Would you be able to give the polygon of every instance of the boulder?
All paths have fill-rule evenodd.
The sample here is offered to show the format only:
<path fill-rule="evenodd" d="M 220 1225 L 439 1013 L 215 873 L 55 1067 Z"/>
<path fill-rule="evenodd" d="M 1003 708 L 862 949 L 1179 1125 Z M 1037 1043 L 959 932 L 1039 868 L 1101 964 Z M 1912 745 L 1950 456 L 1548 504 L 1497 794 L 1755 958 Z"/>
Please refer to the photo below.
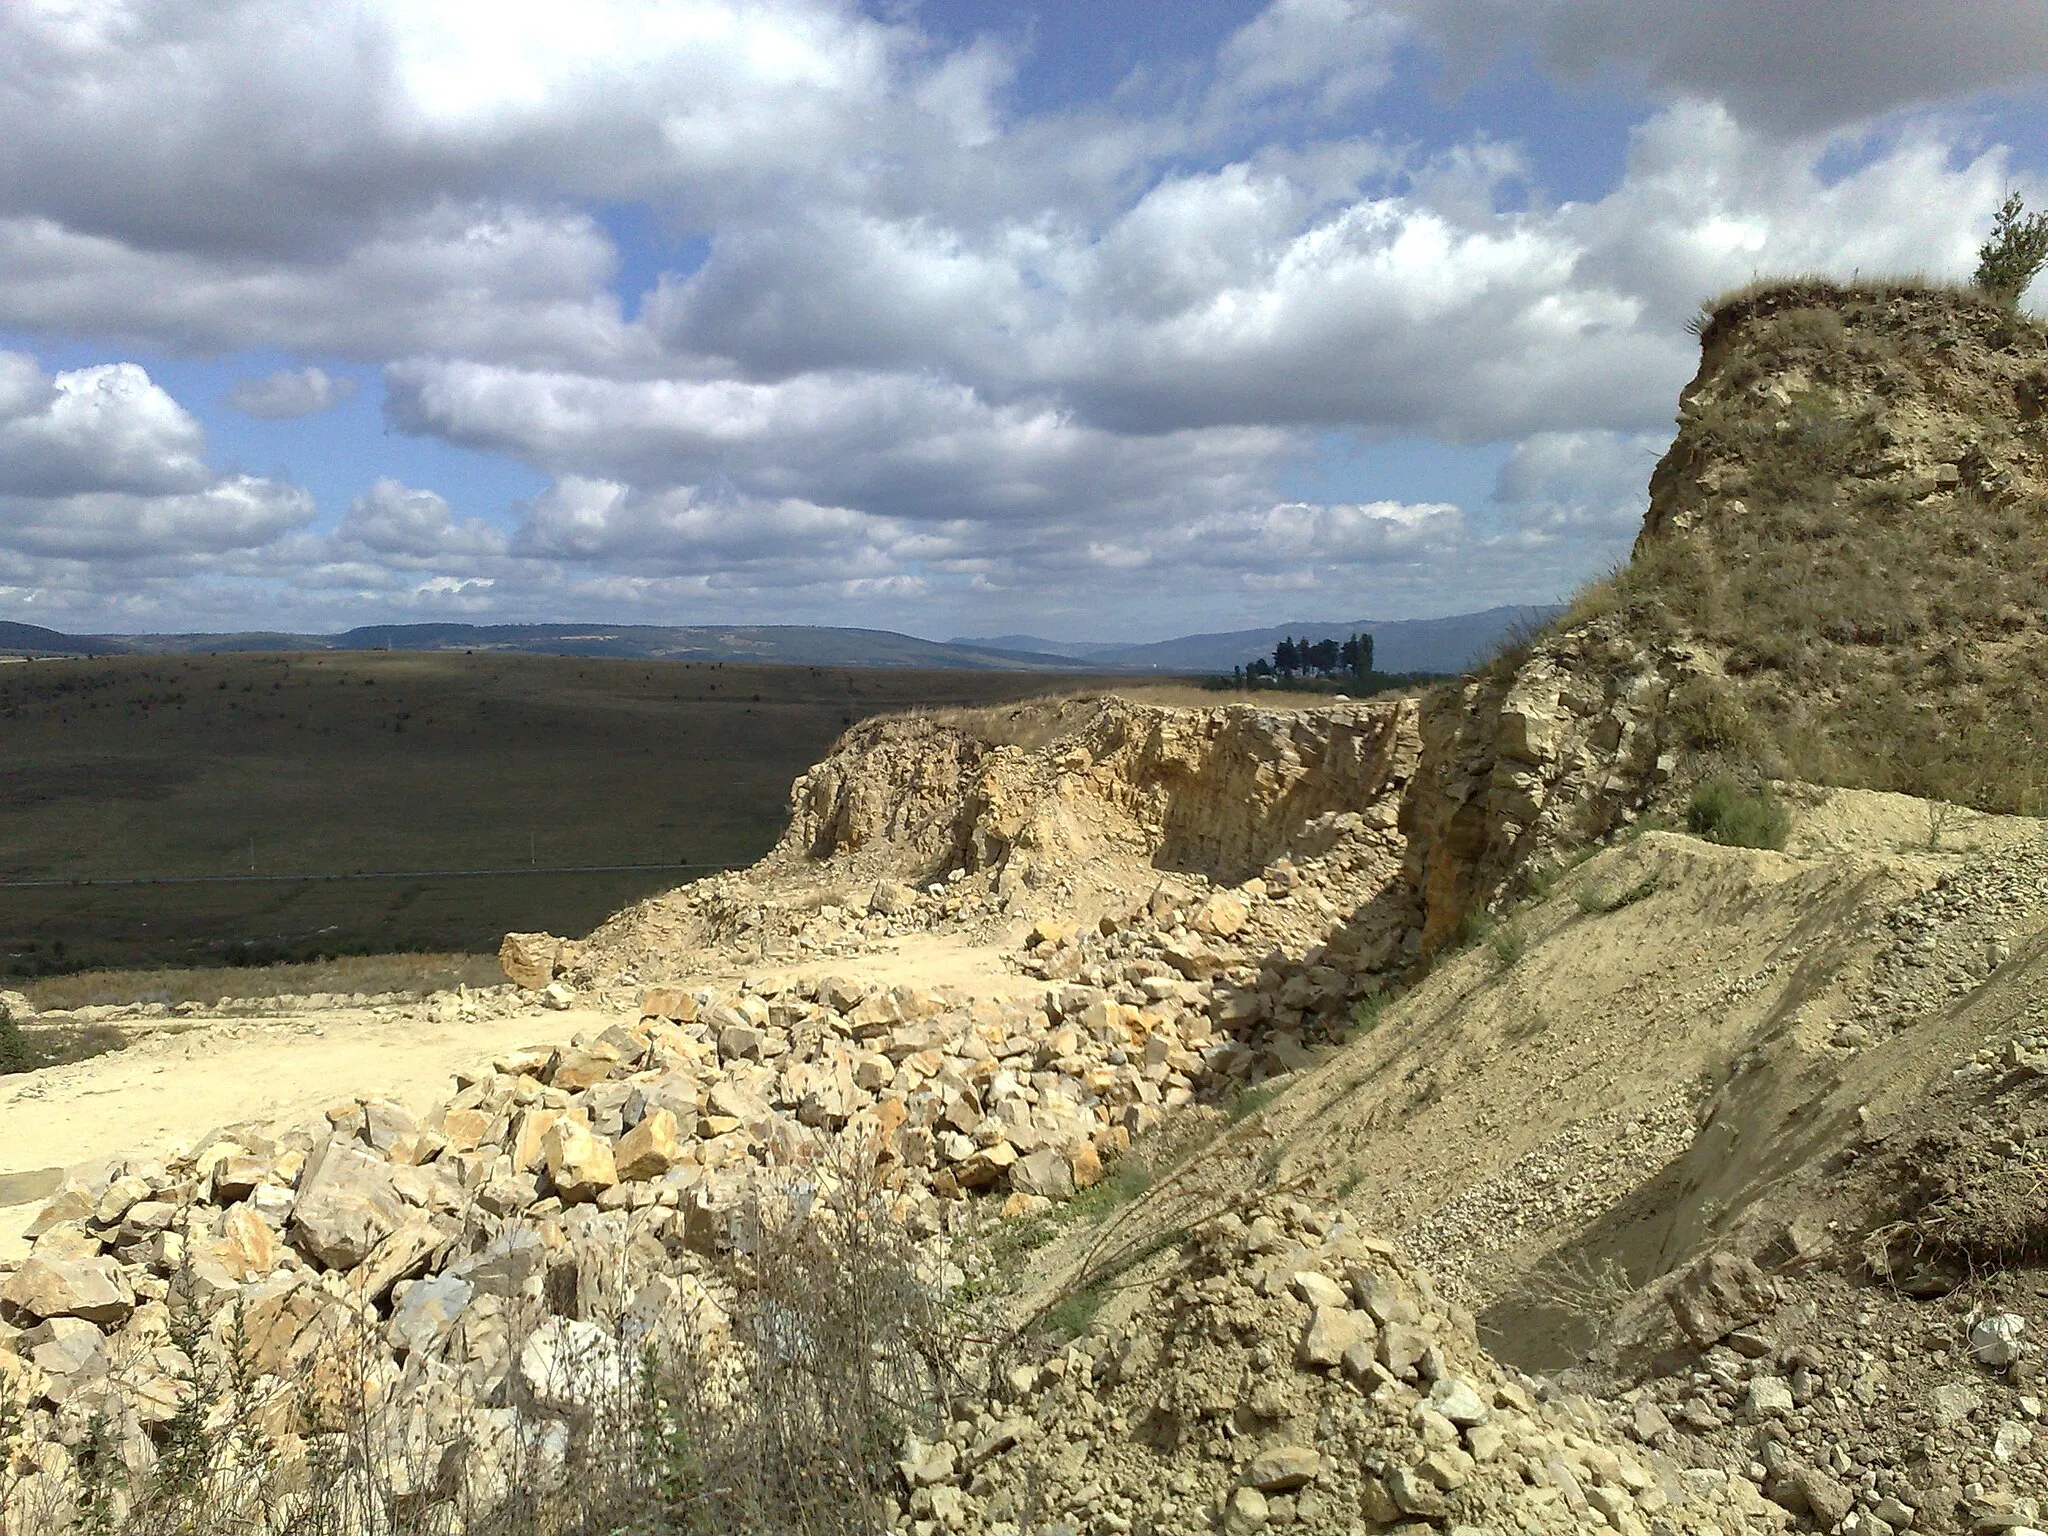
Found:
<path fill-rule="evenodd" d="M 394 1310 L 385 1336 L 402 1355 L 432 1355 L 451 1332 L 475 1293 L 475 1288 L 465 1279 L 445 1274 L 416 1281 L 407 1288 Z"/>
<path fill-rule="evenodd" d="M 15 1322 L 73 1318 L 108 1327 L 125 1321 L 134 1310 L 136 1296 L 117 1262 L 109 1258 L 50 1259 L 32 1255 L 0 1288 L 0 1313 Z"/>
<path fill-rule="evenodd" d="M 1054 1148 L 1043 1148 L 1017 1160 L 1010 1172 L 1010 1187 L 1015 1192 L 1058 1200 L 1071 1198 L 1077 1186 L 1067 1156 Z"/>
<path fill-rule="evenodd" d="M 96 1207 L 96 1196 L 85 1184 L 69 1180 L 53 1195 L 22 1234 L 32 1240 L 59 1223 L 83 1222 L 92 1216 Z"/>
<path fill-rule="evenodd" d="M 404 1204 L 393 1185 L 391 1167 L 369 1153 L 333 1138 L 318 1145 L 307 1159 L 287 1230 L 298 1249 L 326 1268 L 345 1271 L 362 1264 L 379 1242 L 404 1221 Z"/>
<path fill-rule="evenodd" d="M 643 995 L 641 1003 L 641 1017 L 656 1018 L 682 1023 L 694 1021 L 698 1017 L 699 1006 L 694 995 L 679 987 L 649 988 Z"/>
<path fill-rule="evenodd" d="M 542 1155 L 556 1193 L 566 1206 L 586 1202 L 618 1183 L 618 1174 L 611 1145 L 574 1119 L 559 1119 L 544 1137 Z"/>
<path fill-rule="evenodd" d="M 538 991 L 546 988 L 555 978 L 562 941 L 546 933 L 508 933 L 503 939 L 498 958 L 502 970 L 513 983 L 528 990 Z"/>
<path fill-rule="evenodd" d="M 992 1186 L 1019 1161 L 1016 1148 L 1006 1141 L 997 1141 L 988 1147 L 978 1149 L 958 1164 L 954 1171 L 959 1186 L 964 1189 L 980 1189 Z"/>
<path fill-rule="evenodd" d="M 682 1150 L 676 1117 L 666 1108 L 654 1108 L 621 1139 L 615 1151 L 615 1172 L 621 1182 L 659 1179 L 681 1160 Z"/>
<path fill-rule="evenodd" d="M 1763 1319 L 1775 1304 L 1775 1294 L 1768 1280 L 1751 1260 L 1719 1251 L 1710 1253 L 1683 1273 L 1667 1293 L 1667 1302 L 1681 1331 L 1698 1347 L 1705 1350 L 1739 1328 Z"/>
<path fill-rule="evenodd" d="M 1209 896 L 1197 909 L 1189 925 L 1201 933 L 1220 938 L 1231 938 L 1241 930 L 1247 918 L 1247 908 L 1245 902 L 1235 894 L 1219 891 Z"/>
<path fill-rule="evenodd" d="M 1443 1376 L 1433 1383 L 1427 1399 L 1427 1407 L 1461 1428 L 1469 1428 L 1483 1424 L 1490 1416 L 1490 1408 L 1471 1384 L 1456 1376 Z"/>
<path fill-rule="evenodd" d="M 1321 1472 L 1321 1457 L 1313 1448 L 1297 1445 L 1284 1445 L 1263 1450 L 1253 1460 L 1243 1479 L 1245 1483 L 1265 1493 L 1288 1492 L 1313 1481 Z"/>
<path fill-rule="evenodd" d="M 607 1045 L 593 1042 L 587 1045 L 566 1047 L 556 1053 L 546 1078 L 550 1085 L 571 1092 L 583 1091 L 607 1079 L 621 1059 L 618 1053 Z"/>
<path fill-rule="evenodd" d="M 581 1320 L 548 1318 L 526 1340 L 518 1355 L 519 1381 L 536 1404 L 546 1410 L 566 1413 L 616 1400 L 630 1378 L 632 1363 L 609 1332 L 596 1324 Z"/>
<path fill-rule="evenodd" d="M 1297 1353 L 1298 1364 L 1308 1367 L 1334 1367 L 1342 1361 L 1347 1350 L 1373 1336 L 1374 1328 L 1369 1315 L 1339 1306 L 1320 1305 L 1315 1307 L 1301 1337 Z"/>
<path fill-rule="evenodd" d="M 868 900 L 868 910 L 871 914 L 884 915 L 899 915 L 914 906 L 917 898 L 916 893 L 910 886 L 901 882 L 884 879 L 875 886 Z"/>

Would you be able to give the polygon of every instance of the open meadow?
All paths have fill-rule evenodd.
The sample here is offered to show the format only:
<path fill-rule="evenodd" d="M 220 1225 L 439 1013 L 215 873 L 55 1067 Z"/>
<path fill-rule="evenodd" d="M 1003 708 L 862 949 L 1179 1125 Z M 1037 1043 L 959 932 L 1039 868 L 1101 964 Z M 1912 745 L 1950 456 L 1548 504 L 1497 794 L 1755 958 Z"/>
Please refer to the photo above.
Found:
<path fill-rule="evenodd" d="M 655 662 L 495 654 L 373 653 L 143 656 L 12 663 L 0 671 L 0 973 L 18 978 L 104 967 L 257 964 L 392 951 L 489 951 L 512 928 L 582 932 L 628 902 L 704 871 L 614 866 L 742 866 L 766 852 L 783 828 L 789 785 L 848 724 L 879 711 L 981 704 L 1101 684 L 1072 675 Z M 220 880 L 251 875 L 380 878 Z"/>

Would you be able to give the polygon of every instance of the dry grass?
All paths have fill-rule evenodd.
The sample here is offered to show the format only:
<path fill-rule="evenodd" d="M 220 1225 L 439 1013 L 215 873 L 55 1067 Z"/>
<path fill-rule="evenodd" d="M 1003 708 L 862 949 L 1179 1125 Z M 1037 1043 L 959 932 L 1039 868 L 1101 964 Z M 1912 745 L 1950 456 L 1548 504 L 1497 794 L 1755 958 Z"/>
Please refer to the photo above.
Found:
<path fill-rule="evenodd" d="M 507 1299 L 508 1351 L 515 1362 L 538 1332 L 573 1316 L 586 1328 L 544 1381 L 517 1369 L 492 1401 L 441 1400 L 429 1413 L 397 1400 L 373 1310 L 338 1298 L 318 1322 L 314 1350 L 284 1386 L 264 1374 L 237 1312 L 201 1315 L 188 1281 L 172 1281 L 170 1328 L 178 1408 L 140 1437 L 106 1417 L 81 1420 L 67 1439 L 66 1478 L 38 1477 L 18 1399 L 0 1393 L 0 1532 L 8 1536 L 606 1536 L 713 1536 L 772 1531 L 793 1536 L 865 1536 L 897 1522 L 898 1454 L 907 1434 L 934 1435 L 972 1351 L 967 1321 L 923 1274 L 913 1242 L 890 1218 L 875 1176 L 842 1163 L 801 1203 L 757 1201 L 741 1213 L 746 1235 L 723 1263 L 730 1327 L 643 1341 L 629 1325 L 623 1276 L 615 1277 L 618 1315 L 583 1318 L 568 1294 Z"/>
<path fill-rule="evenodd" d="M 1729 682 L 1692 684 L 1674 703 L 1678 742 L 1695 755 L 1757 775 L 1902 792 L 2003 812 L 2048 812 L 2048 623 L 2048 517 L 2033 501 L 1958 484 L 1935 495 L 1897 474 L 1892 401 L 1929 393 L 1939 407 L 1969 417 L 1975 402 L 1938 393 L 1976 387 L 1961 356 L 2048 348 L 2048 331 L 1974 290 L 1909 278 L 1844 286 L 1811 279 L 1753 284 L 1712 301 L 1701 329 L 1709 352 L 1723 349 L 1708 386 L 1689 400 L 1681 443 L 1653 483 L 1668 516 L 1701 501 L 1702 474 L 1723 476 L 1723 498 L 1692 527 L 1667 526 L 1644 536 L 1631 563 L 1577 593 L 1559 628 L 1618 614 L 1633 633 L 1653 639 L 1704 641 L 1725 657 Z M 1928 301 L 1899 312 L 1900 296 Z"/>
<path fill-rule="evenodd" d="M 442 953 L 352 956 L 323 961 L 254 967 L 93 971 L 41 978 L 23 988 L 37 1010 L 72 1009 L 88 1006 L 145 1003 L 215 1002 L 221 999 L 256 999 L 312 993 L 422 996 L 460 986 L 481 987 L 501 985 L 507 980 L 493 957 L 487 955 Z"/>
<path fill-rule="evenodd" d="M 1235 705 L 1282 712 L 1314 711 L 1338 702 L 1406 697 L 1423 691 L 1421 686 L 1393 688 L 1370 694 L 1347 695 L 1266 688 L 1244 691 L 1204 687 L 1193 682 L 1138 682 L 1105 686 L 1097 682 L 1084 691 L 1009 704 L 975 708 L 937 708 L 919 712 L 936 723 L 951 726 L 992 745 L 1039 751 L 1085 722 L 1107 697 L 1118 697 L 1139 705 L 1189 709 L 1213 709 Z"/>

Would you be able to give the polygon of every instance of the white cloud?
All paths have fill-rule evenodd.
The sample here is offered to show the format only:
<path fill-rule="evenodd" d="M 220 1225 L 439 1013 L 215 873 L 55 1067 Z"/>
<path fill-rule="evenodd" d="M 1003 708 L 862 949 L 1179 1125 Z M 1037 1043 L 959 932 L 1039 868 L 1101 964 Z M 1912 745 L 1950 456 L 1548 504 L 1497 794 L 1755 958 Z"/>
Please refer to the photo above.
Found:
<path fill-rule="evenodd" d="M 17 497 L 58 497 L 81 492 L 164 494 L 200 490 L 211 478 L 200 457 L 204 439 L 199 423 L 134 364 L 105 365 L 70 371 L 45 380 L 31 358 L 18 354 L 0 354 L 0 402 L 13 405 L 0 418 L 0 490 Z"/>
<path fill-rule="evenodd" d="M 291 419 L 323 412 L 353 397 L 357 387 L 354 378 L 331 376 L 320 368 L 311 366 L 297 370 L 281 370 L 264 377 L 240 380 L 228 394 L 228 403 L 241 412 L 260 419 Z"/>
<path fill-rule="evenodd" d="M 1437 609 L 1546 597 L 1624 544 L 1694 350 L 1681 325 L 1701 296 L 1766 269 L 1966 271 L 2012 157 L 1933 114 L 1862 126 L 1871 114 L 2038 74 L 2039 12 L 2001 0 L 1950 18 L 1903 3 L 1681 6 L 1672 1 L 1274 0 L 1180 80 L 1037 116 L 1014 103 L 1017 56 L 987 39 L 957 49 L 838 0 L 496 0 L 225 0 L 211 7 L 104 0 L 0 9 L 0 328 L 210 354 L 256 348 L 384 364 L 390 425 L 533 464 L 553 482 L 527 505 L 459 519 L 442 494 L 379 478 L 322 534 L 301 491 L 211 469 L 198 421 L 130 363 L 48 377 L 28 358 L 0 352 L 0 587 L 137 610 L 195 574 L 313 618 L 367 605 L 398 613 L 700 610 L 978 629 L 977 602 L 1103 634 L 1255 617 L 1260 592 Z M 1362 126 L 1414 50 L 1440 45 L 1469 62 L 1504 39 L 1575 80 L 1620 65 L 1663 94 L 1632 135 L 1620 185 L 1576 204 L 1547 201 L 1520 147 L 1480 133 L 1428 149 Z M 1487 504 L 1289 501 L 1286 472 L 1324 430 L 1516 445 Z M 622 258 L 599 211 L 623 204 L 672 239 L 709 242 L 700 268 L 661 280 L 633 320 L 612 289 Z M 353 381 L 306 367 L 238 385 L 231 403 L 272 420 L 331 407 Z"/>
<path fill-rule="evenodd" d="M 1407 29 L 1379 5 L 1353 0 L 1276 0 L 1225 42 L 1218 59 L 1217 106 L 1229 111 L 1276 96 L 1301 97 L 1314 116 L 1331 117 L 1382 89 L 1392 78 L 1392 51 Z"/>
<path fill-rule="evenodd" d="M 508 544 L 504 532 L 478 517 L 457 522 L 446 500 L 434 491 L 411 488 L 392 478 L 383 477 L 352 502 L 334 534 L 336 545 L 353 546 L 387 557 L 430 559 L 454 555 L 493 555 L 503 553 Z"/>
<path fill-rule="evenodd" d="M 0 548 L 22 555 L 119 561 L 216 553 L 261 545 L 312 520 L 311 499 L 297 488 L 246 475 L 219 476 L 203 462 L 204 436 L 197 421 L 132 362 L 44 375 L 32 357 L 0 352 Z"/>

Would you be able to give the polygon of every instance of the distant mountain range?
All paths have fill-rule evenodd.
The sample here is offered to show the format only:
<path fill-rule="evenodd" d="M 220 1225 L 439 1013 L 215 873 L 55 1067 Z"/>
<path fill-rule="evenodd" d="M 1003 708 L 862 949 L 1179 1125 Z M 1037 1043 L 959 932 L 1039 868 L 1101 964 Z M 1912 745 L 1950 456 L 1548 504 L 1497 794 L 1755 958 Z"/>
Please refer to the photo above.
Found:
<path fill-rule="evenodd" d="M 1149 644 L 1062 642 L 1024 634 L 956 640 L 954 644 L 1059 655 L 1111 670 L 1216 674 L 1267 656 L 1282 639 L 1339 640 L 1369 632 L 1375 641 L 1374 667 L 1384 673 L 1461 673 L 1485 657 L 1503 638 L 1519 628 L 1539 626 L 1562 610 L 1555 606 L 1504 606 L 1473 613 L 1429 619 L 1389 621 L 1362 619 L 1345 622 L 1300 622 L 1258 629 L 1190 635 Z"/>
<path fill-rule="evenodd" d="M 1267 654 L 1281 638 L 1340 639 L 1359 632 L 1375 636 L 1375 666 L 1382 672 L 1460 672 L 1482 657 L 1516 626 L 1539 624 L 1557 609 L 1500 607 L 1478 613 L 1425 620 L 1303 623 L 1137 644 L 1059 642 L 1026 635 L 930 641 L 889 631 L 815 626 L 664 626 L 591 624 L 476 625 L 453 623 L 365 626 L 332 636 L 269 632 L 74 636 L 33 625 L 0 622 L 0 654 L 59 655 L 164 654 L 235 651 L 475 650 L 633 658 L 857 666 L 1219 674 Z"/>

